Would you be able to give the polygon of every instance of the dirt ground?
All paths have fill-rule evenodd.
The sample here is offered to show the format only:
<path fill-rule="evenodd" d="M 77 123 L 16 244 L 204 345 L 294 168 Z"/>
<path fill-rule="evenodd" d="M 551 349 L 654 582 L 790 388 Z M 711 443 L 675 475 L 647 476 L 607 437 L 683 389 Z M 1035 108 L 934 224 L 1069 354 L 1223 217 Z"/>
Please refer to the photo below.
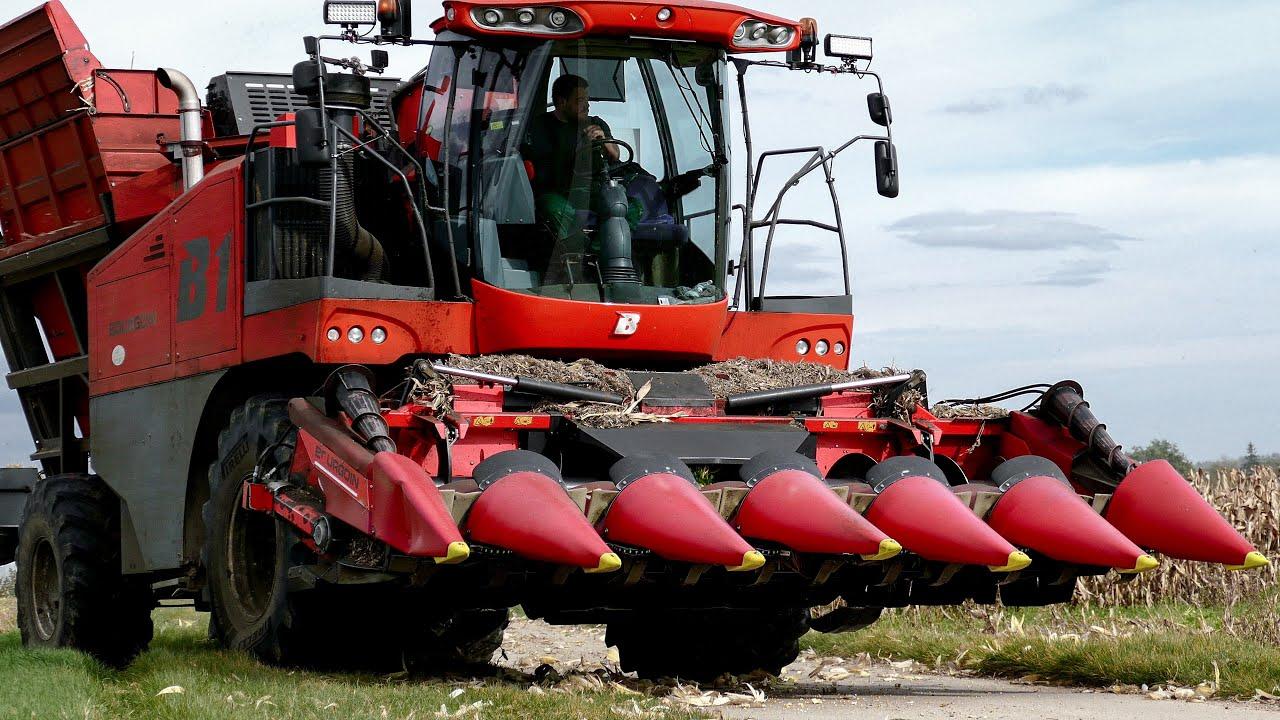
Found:
<path fill-rule="evenodd" d="M 912 661 L 893 663 L 818 657 L 809 650 L 785 670 L 782 679 L 761 687 L 763 701 L 745 687 L 698 691 L 690 689 L 676 691 L 695 707 L 705 707 L 709 716 L 741 720 L 946 720 L 971 718 L 1025 720 L 1133 720 L 1137 718 L 1175 718 L 1189 720 L 1247 719 L 1280 720 L 1280 708 L 1270 705 L 1216 701 L 1153 700 L 1141 694 L 1123 694 L 926 672 Z M 527 672 L 547 663 L 563 674 L 616 666 L 617 656 L 605 646 L 603 627 L 555 627 L 522 618 L 513 619 L 498 663 Z"/>
<path fill-rule="evenodd" d="M 1141 694 L 1130 694 L 932 673 L 909 661 L 894 663 L 817 656 L 808 650 L 785 670 L 782 679 L 749 687 L 721 687 L 705 690 L 689 687 L 673 687 L 668 690 L 683 705 L 705 711 L 707 717 L 736 720 L 954 720 L 973 718 L 1000 720 L 1134 720 L 1138 718 L 1176 718 L 1180 720 L 1280 720 L 1280 706 L 1222 701 L 1152 700 Z M 513 619 L 497 664 L 531 674 L 545 664 L 561 675 L 570 687 L 577 680 L 589 691 L 596 670 L 617 668 L 617 654 L 604 645 L 604 627 L 555 627 L 521 617 Z M 13 598 L 0 598 L 0 634 L 15 630 L 15 604 Z M 661 713 L 643 713 L 635 716 L 661 718 Z"/>

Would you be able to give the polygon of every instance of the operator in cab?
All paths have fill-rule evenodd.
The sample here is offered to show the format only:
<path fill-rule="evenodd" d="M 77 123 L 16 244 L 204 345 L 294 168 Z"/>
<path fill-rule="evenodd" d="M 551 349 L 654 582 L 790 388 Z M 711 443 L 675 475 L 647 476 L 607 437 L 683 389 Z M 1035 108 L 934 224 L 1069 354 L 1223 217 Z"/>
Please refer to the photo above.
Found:
<path fill-rule="evenodd" d="M 588 251 L 583 230 L 593 224 L 598 193 L 607 176 L 608 164 L 620 161 L 619 145 L 601 142 L 612 138 L 609 126 L 603 119 L 590 115 L 589 86 L 587 79 L 577 75 L 563 74 L 554 81 L 551 91 L 553 109 L 533 119 L 524 139 L 521 153 L 533 166 L 532 181 L 539 219 L 548 227 L 560 248 L 560 253 Z M 634 226 L 644 212 L 644 207 L 634 200 L 630 205 L 628 220 Z"/>

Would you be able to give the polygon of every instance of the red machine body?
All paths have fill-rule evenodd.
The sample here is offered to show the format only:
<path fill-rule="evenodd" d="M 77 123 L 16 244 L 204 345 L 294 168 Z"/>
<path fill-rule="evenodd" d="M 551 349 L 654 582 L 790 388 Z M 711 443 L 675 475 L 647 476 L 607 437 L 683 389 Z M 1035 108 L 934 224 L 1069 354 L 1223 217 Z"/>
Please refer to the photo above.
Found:
<path fill-rule="evenodd" d="M 816 62 L 817 26 L 705 0 L 446 0 L 431 65 L 402 86 L 376 84 L 360 62 L 328 60 L 317 45 L 364 38 L 354 24 L 317 41 L 293 75 L 214 78 L 204 105 L 174 71 L 105 70 L 57 0 L 0 27 L 0 337 L 46 474 L 105 484 L 119 520 L 120 582 L 145 582 L 215 611 L 228 645 L 267 637 L 281 660 L 285 635 L 234 621 L 251 615 L 259 588 L 244 592 L 247 610 L 225 613 L 243 592 L 243 574 L 270 591 L 323 593 L 343 584 L 414 596 L 454 619 L 518 605 L 557 622 L 608 622 L 624 639 L 624 665 L 652 635 L 638 624 L 650 612 L 706 613 L 729 607 L 768 620 L 843 598 L 849 606 L 1065 602 L 1079 576 L 1144 571 L 1156 565 L 1149 552 L 1247 569 L 1267 564 L 1166 462 L 1134 465 L 1097 421 L 1074 382 L 1034 387 L 1036 409 L 987 417 L 940 417 L 928 409 L 923 375 L 849 379 L 853 336 L 851 285 L 845 268 L 843 294 L 778 296 L 765 291 L 782 224 L 836 234 L 846 264 L 845 228 L 835 201 L 835 223 L 788 218 L 784 200 L 807 174 L 821 172 L 834 192 L 832 165 L 839 149 L 783 150 L 748 159 L 808 158 L 763 217 L 749 189 L 740 257 L 729 258 L 731 149 L 725 141 L 729 68 L 776 67 L 873 78 L 872 121 L 886 129 L 874 141 L 879 193 L 898 193 L 890 115 L 879 78 L 858 63 L 869 59 L 870 40 L 838 35 L 850 43 L 838 66 Z M 595 142 L 631 150 L 630 162 L 585 142 L 593 172 L 559 198 L 531 129 L 567 119 L 563 77 L 593 100 L 653 116 Z M 820 384 L 713 392 L 705 367 L 722 361 L 803 362 Z M 405 20 L 409 3 L 377 4 L 384 42 L 405 42 L 384 29 Z M 511 356 L 551 368 L 535 378 L 506 370 Z M 575 384 L 547 375 L 587 367 L 607 374 Z M 0 517 L 0 564 L 15 544 Z M 786 62 L 749 60 L 757 52 L 785 53 Z"/>

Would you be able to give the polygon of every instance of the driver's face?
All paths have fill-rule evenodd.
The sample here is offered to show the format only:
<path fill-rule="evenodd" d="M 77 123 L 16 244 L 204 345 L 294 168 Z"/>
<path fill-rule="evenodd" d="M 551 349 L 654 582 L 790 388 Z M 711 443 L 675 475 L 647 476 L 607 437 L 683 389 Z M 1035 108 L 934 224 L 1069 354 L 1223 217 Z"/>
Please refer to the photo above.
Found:
<path fill-rule="evenodd" d="M 589 115 L 589 89 L 584 87 L 575 89 L 571 95 L 562 100 L 562 105 L 560 109 L 564 116 L 573 117 L 579 120 L 586 120 Z"/>

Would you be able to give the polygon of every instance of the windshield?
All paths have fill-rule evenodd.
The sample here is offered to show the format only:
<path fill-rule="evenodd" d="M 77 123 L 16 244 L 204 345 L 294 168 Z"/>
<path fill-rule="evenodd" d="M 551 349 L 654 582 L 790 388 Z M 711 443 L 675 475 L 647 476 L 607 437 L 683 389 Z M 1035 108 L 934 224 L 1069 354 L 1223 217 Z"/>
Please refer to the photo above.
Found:
<path fill-rule="evenodd" d="M 551 42 L 518 48 L 472 47 L 428 78 L 431 91 L 454 98 L 453 113 L 430 112 L 424 130 L 447 151 L 436 155 L 452 185 L 449 204 L 458 231 L 470 239 L 467 265 L 478 279 L 507 289 L 563 299 L 608 301 L 609 271 L 627 254 L 640 288 L 628 292 L 628 302 L 671 305 L 722 301 L 728 190 L 723 113 L 724 58 L 720 49 L 688 43 L 592 40 Z M 443 71 L 458 79 L 456 86 L 430 77 Z"/>

